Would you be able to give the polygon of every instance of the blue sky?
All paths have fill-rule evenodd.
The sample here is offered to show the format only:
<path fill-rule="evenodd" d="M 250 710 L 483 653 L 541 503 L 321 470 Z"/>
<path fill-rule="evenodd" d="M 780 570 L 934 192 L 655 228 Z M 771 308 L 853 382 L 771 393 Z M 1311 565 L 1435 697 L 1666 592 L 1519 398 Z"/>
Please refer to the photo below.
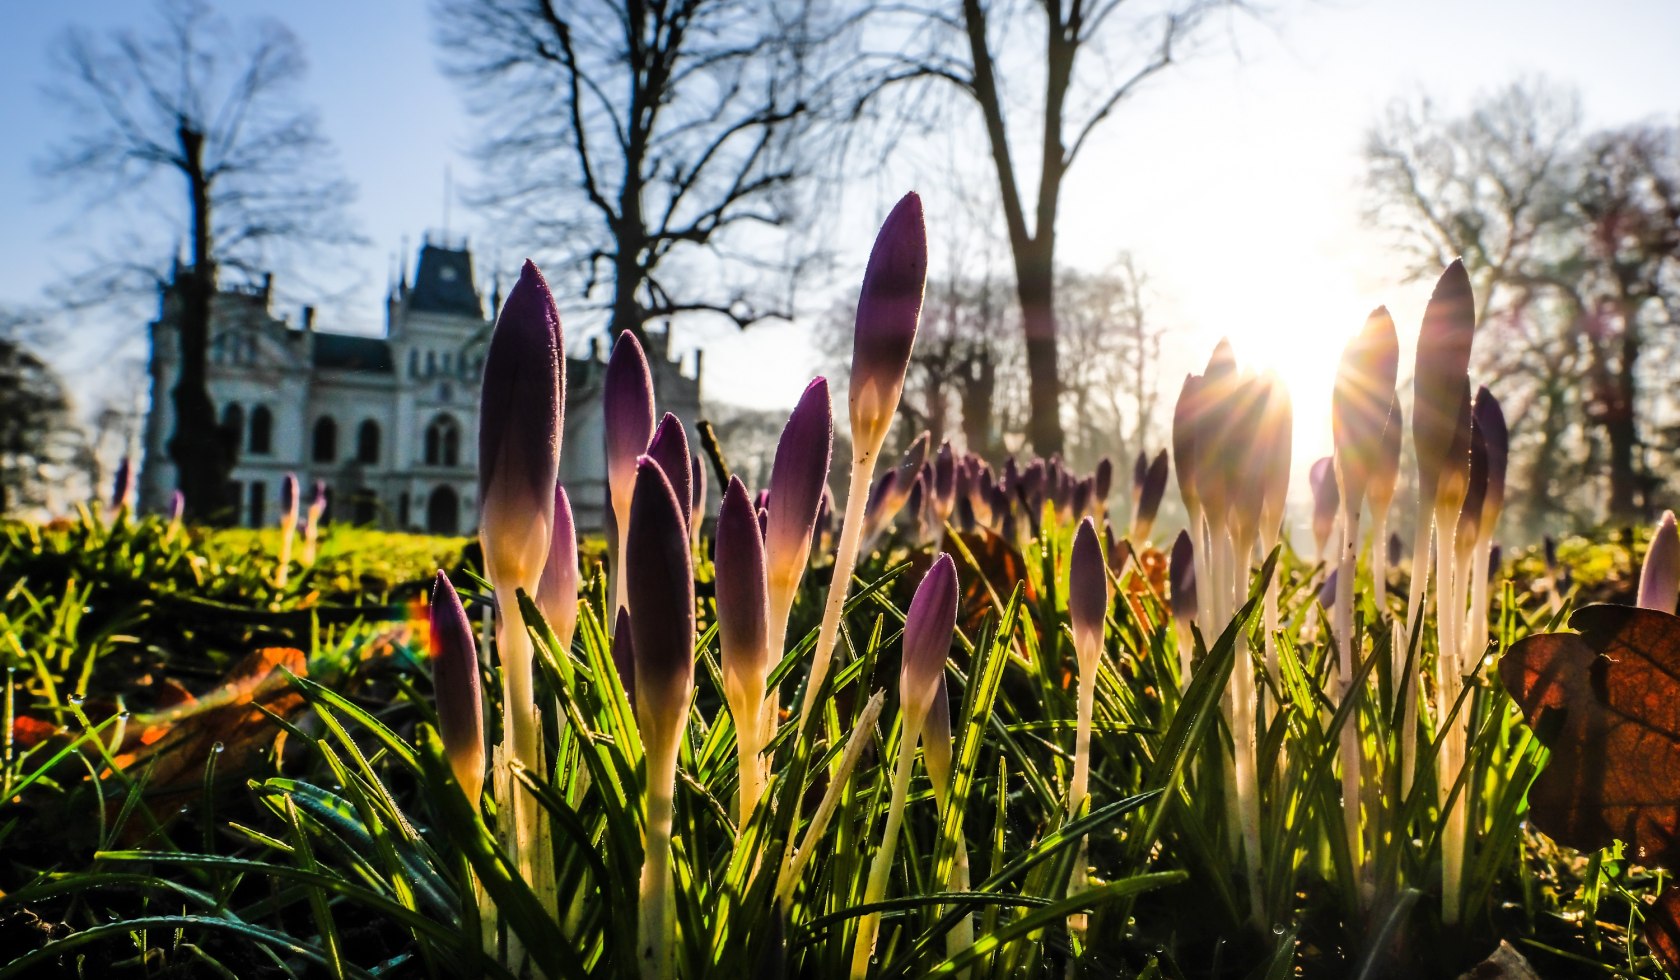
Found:
<path fill-rule="evenodd" d="M 1165 75 L 1112 118 L 1071 174 L 1060 226 L 1064 259 L 1095 270 L 1130 248 L 1154 278 L 1160 318 L 1173 329 L 1164 374 L 1201 361 L 1220 334 L 1231 334 L 1240 356 L 1280 367 L 1296 392 L 1300 456 L 1329 447 L 1322 411 L 1340 345 L 1378 301 L 1389 303 L 1404 334 L 1413 331 L 1429 284 L 1401 284 L 1379 244 L 1359 223 L 1360 146 L 1366 127 L 1394 97 L 1423 88 L 1453 108 L 1526 72 L 1579 86 L 1590 125 L 1680 115 L 1679 3 L 1546 0 L 1331 0 L 1282 4 L 1267 24 L 1240 23 L 1199 57 Z M 242 0 L 222 4 L 229 15 L 270 14 L 292 26 L 312 63 L 304 94 L 317 105 L 345 172 L 360 187 L 353 213 L 371 244 L 352 257 L 363 287 L 328 316 L 329 328 L 377 329 L 387 273 L 406 237 L 411 253 L 423 231 L 441 225 L 446 168 L 461 186 L 475 177 L 467 150 L 475 135 L 455 86 L 439 73 L 428 7 L 419 1 Z M 10 3 L 0 37 L 0 204 L 0 305 L 37 303 L 41 284 L 78 267 L 78 247 L 102 222 L 67 199 L 48 199 L 30 164 L 63 128 L 39 92 L 48 77 L 47 48 L 70 21 L 104 27 L 140 21 L 147 8 L 134 0 L 79 0 L 70 4 Z M 816 364 L 803 324 L 766 326 L 741 334 L 718 324 L 679 325 L 679 338 L 706 346 L 709 396 L 763 407 L 791 405 Z M 851 219 L 835 222 L 839 253 L 862 265 L 875 215 L 905 188 L 921 188 L 927 200 L 936 271 L 955 236 L 941 234 L 941 219 L 953 209 L 937 174 L 921 174 L 907 161 L 852 194 Z M 69 375 L 91 378 L 113 348 L 138 358 L 143 323 L 75 325 L 83 340 L 54 353 Z M 459 202 L 452 209 L 451 228 L 486 240 L 489 231 Z M 853 287 L 854 269 L 843 269 L 829 296 Z M 971 118 L 955 117 L 952 131 L 978 137 Z M 510 268 L 520 256 L 497 255 Z"/>

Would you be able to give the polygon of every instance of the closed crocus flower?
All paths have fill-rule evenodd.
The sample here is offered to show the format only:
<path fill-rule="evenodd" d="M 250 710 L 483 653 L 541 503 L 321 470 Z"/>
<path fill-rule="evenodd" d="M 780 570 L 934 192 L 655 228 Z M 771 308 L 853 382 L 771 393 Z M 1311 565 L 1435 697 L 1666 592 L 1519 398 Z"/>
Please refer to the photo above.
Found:
<path fill-rule="evenodd" d="M 901 672 L 901 696 L 907 732 L 919 732 L 949 653 L 957 613 L 958 585 L 954 562 L 948 554 L 941 554 L 931 567 L 916 590 L 906 615 Z"/>
<path fill-rule="evenodd" d="M 761 756 L 767 680 L 772 664 L 765 552 L 751 498 L 740 479 L 732 476 L 725 490 L 715 530 L 715 582 L 720 661 L 725 697 L 735 722 L 737 734 L 740 797 L 738 815 L 743 826 L 762 790 Z"/>
<path fill-rule="evenodd" d="M 1198 612 L 1197 585 L 1194 568 L 1192 540 L 1188 532 L 1181 529 L 1170 552 L 1169 563 L 1170 602 L 1171 614 L 1175 620 L 1187 622 L 1194 620 Z"/>
<path fill-rule="evenodd" d="M 813 532 L 827 482 L 832 453 L 833 429 L 830 399 L 826 380 L 818 377 L 807 386 L 782 432 L 772 466 L 764 544 L 770 603 L 771 642 L 779 655 L 787 618 L 809 559 Z"/>
<path fill-rule="evenodd" d="M 314 562 L 320 523 L 327 506 L 327 488 L 323 481 L 317 480 L 314 484 L 312 498 L 306 513 L 304 524 L 304 540 L 303 563 L 311 566 Z"/>
<path fill-rule="evenodd" d="M 534 600 L 558 640 L 560 648 L 553 653 L 563 657 L 570 648 L 578 615 L 578 598 L 580 573 L 574 519 L 565 488 L 557 485 L 554 496 L 554 519 L 549 550 Z"/>
<path fill-rule="evenodd" d="M 1370 313 L 1362 329 L 1344 348 L 1334 385 L 1331 416 L 1339 490 L 1343 507 L 1356 521 L 1382 457 L 1383 434 L 1394 397 L 1398 357 L 1398 343 L 1394 324 L 1386 308 L 1379 307 Z"/>
<path fill-rule="evenodd" d="M 476 806 L 482 794 L 486 757 L 479 672 L 473 629 L 456 591 L 443 571 L 439 570 L 435 577 L 429 606 L 429 637 L 439 734 L 454 775 L 468 799 Z"/>
<path fill-rule="evenodd" d="M 1100 542 L 1093 519 L 1086 516 L 1075 533 L 1069 564 L 1068 610 L 1082 677 L 1095 668 L 1095 663 L 1102 646 L 1104 622 L 1109 605 L 1109 582 Z"/>
<path fill-rule="evenodd" d="M 1149 539 L 1167 486 L 1169 464 L 1167 450 L 1160 450 L 1145 470 L 1131 529 L 1131 537 L 1141 542 Z"/>
<path fill-rule="evenodd" d="M 488 579 L 511 600 L 513 591 L 522 588 L 533 593 L 547 555 L 561 441 L 564 394 L 564 366 L 559 315 L 547 285 L 534 264 L 527 260 L 496 321 L 484 365 L 478 447 L 480 532 Z"/>
<path fill-rule="evenodd" d="M 1402 556 L 1404 543 L 1399 534 L 1396 532 L 1389 535 L 1387 543 L 1387 556 L 1388 564 L 1393 566 L 1398 564 Z"/>
<path fill-rule="evenodd" d="M 1260 437 L 1257 443 L 1260 454 L 1260 477 L 1262 485 L 1262 500 L 1260 516 L 1260 540 L 1264 550 L 1269 551 L 1277 543 L 1284 516 L 1291 468 L 1293 423 L 1292 402 L 1287 388 L 1277 375 L 1269 373 L 1262 378 L 1265 401 L 1262 416 Z"/>
<path fill-rule="evenodd" d="M 1174 542 L 1169 558 L 1170 609 L 1178 648 L 1181 685 L 1187 684 L 1191 677 L 1194 640 L 1191 627 L 1198 613 L 1197 584 L 1192 540 L 1189 532 L 1181 530 Z"/>
<path fill-rule="evenodd" d="M 646 450 L 646 456 L 654 461 L 663 471 L 675 494 L 684 523 L 685 537 L 692 522 L 691 504 L 693 499 L 691 482 L 692 474 L 687 436 L 681 421 L 673 413 L 666 413 L 661 419 Z"/>
<path fill-rule="evenodd" d="M 645 845 L 639 907 L 638 959 L 644 975 L 668 976 L 675 925 L 667 911 L 671 877 L 671 828 L 678 751 L 693 691 L 694 591 L 687 525 L 682 516 L 688 497 L 679 498 L 662 467 L 647 455 L 638 460 L 626 539 L 626 566 L 635 570 L 626 587 L 634 667 L 635 715 L 645 754 Z M 685 451 L 681 459 L 685 477 L 688 457 Z"/>
<path fill-rule="evenodd" d="M 1505 497 L 1509 452 L 1509 431 L 1500 403 L 1486 387 L 1482 386 L 1478 390 L 1472 405 L 1474 427 L 1480 432 L 1485 446 L 1487 470 L 1486 476 L 1487 484 L 1479 518 L 1477 534 L 1478 541 L 1490 541 L 1502 509 Z"/>
<path fill-rule="evenodd" d="M 1107 503 L 1112 492 L 1113 480 L 1113 461 L 1108 457 L 1103 457 L 1098 461 L 1093 474 L 1093 501 L 1100 517 L 1106 515 Z"/>
<path fill-rule="evenodd" d="M 1435 505 L 1441 472 L 1451 458 L 1455 434 L 1459 427 L 1460 390 L 1466 380 L 1475 326 L 1473 294 L 1462 260 L 1454 261 L 1442 274 L 1427 305 L 1418 341 L 1413 381 L 1414 389 L 1412 423 L 1421 506 L 1428 507 Z"/>
<path fill-rule="evenodd" d="M 1401 458 L 1403 427 L 1403 412 L 1397 395 L 1392 399 L 1385 421 L 1378 454 L 1376 458 L 1367 493 L 1373 515 L 1379 521 L 1384 520 L 1393 500 L 1398 481 Z"/>
<path fill-rule="evenodd" d="M 172 525 L 179 525 L 183 518 L 185 499 L 183 493 L 178 489 L 171 492 L 167 512 L 167 522 Z"/>
<path fill-rule="evenodd" d="M 647 455 L 638 461 L 627 546 L 627 565 L 635 570 L 627 589 L 635 662 L 638 725 L 643 731 L 644 741 L 668 742 L 674 748 L 685 719 L 693 682 L 694 589 L 681 503 L 663 468 Z"/>
<path fill-rule="evenodd" d="M 611 637 L 611 654 L 615 669 L 632 710 L 636 709 L 635 659 L 633 639 L 629 629 L 629 614 L 626 608 L 620 606 L 614 618 L 614 627 Z"/>
<path fill-rule="evenodd" d="M 1674 614 L 1680 594 L 1680 533 L 1677 533 L 1675 513 L 1666 510 L 1653 535 L 1643 563 L 1639 587 L 1638 606 Z"/>
<path fill-rule="evenodd" d="M 633 331 L 624 331 L 616 339 L 603 376 L 602 395 L 604 450 L 607 487 L 607 541 L 610 555 L 611 581 L 610 599 L 614 609 L 625 605 L 625 581 L 620 569 L 637 461 L 647 450 L 654 433 L 655 411 L 651 374 L 642 348 Z"/>
<path fill-rule="evenodd" d="M 942 522 L 949 518 L 955 505 L 956 481 L 956 462 L 954 452 L 948 440 L 941 444 L 933 466 L 934 482 L 934 507 L 937 518 Z"/>
<path fill-rule="evenodd" d="M 880 229 L 867 264 L 857 310 L 849 397 L 854 459 L 872 459 L 884 439 L 899 402 L 920 315 L 927 269 L 927 242 L 920 197 L 910 192 L 895 205 Z"/>

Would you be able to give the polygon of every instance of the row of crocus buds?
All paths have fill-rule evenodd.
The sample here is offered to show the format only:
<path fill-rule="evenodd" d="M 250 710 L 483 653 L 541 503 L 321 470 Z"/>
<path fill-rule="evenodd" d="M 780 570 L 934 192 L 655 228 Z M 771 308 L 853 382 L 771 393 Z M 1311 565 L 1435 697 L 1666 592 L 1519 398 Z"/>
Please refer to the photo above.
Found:
<path fill-rule="evenodd" d="M 886 825 L 873 861 L 862 904 L 879 903 L 884 897 L 900 830 L 916 753 L 936 697 L 943 695 L 942 679 L 958 611 L 957 569 L 948 554 L 937 557 L 918 587 L 906 613 L 900 672 L 900 740 Z M 880 926 L 879 912 L 866 914 L 860 921 L 850 974 L 856 980 L 866 977 Z M 949 724 L 943 737 L 949 746 Z"/>
<path fill-rule="evenodd" d="M 550 913 L 558 911 L 551 870 L 539 858 L 537 801 L 526 792 L 513 793 L 508 766 L 517 764 L 532 772 L 542 772 L 538 717 L 534 696 L 533 650 L 516 597 L 521 590 L 535 596 L 550 550 L 563 424 L 565 378 L 561 325 L 552 295 L 535 265 L 528 260 L 503 306 L 490 339 L 483 374 L 478 452 L 479 480 L 479 530 L 487 577 L 496 592 L 497 644 L 502 667 L 504 740 L 497 758 L 497 794 L 509 818 L 498 825 L 507 852 L 517 855 L 521 871 Z"/>
<path fill-rule="evenodd" d="M 1202 374 L 1186 377 L 1173 417 L 1173 450 L 1180 490 L 1190 519 L 1188 557 L 1197 588 L 1198 610 L 1215 629 L 1222 629 L 1239 608 L 1248 590 L 1250 560 L 1259 541 L 1276 542 L 1285 506 L 1292 412 L 1286 391 L 1277 376 L 1240 370 L 1228 342 L 1219 342 Z M 1233 755 L 1224 775 L 1227 789 L 1236 805 L 1227 810 L 1228 831 L 1232 840 L 1240 839 L 1250 873 L 1250 905 L 1257 922 L 1263 916 L 1258 882 L 1261 857 L 1257 743 L 1253 735 L 1260 691 L 1250 664 L 1246 634 L 1237 635 L 1236 663 L 1222 705 L 1229 730 L 1233 732 Z"/>

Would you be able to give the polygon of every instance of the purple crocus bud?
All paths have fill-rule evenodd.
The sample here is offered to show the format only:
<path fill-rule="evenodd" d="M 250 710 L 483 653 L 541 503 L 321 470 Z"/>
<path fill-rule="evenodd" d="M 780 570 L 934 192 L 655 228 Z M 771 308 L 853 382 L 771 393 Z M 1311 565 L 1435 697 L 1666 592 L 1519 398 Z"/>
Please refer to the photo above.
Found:
<path fill-rule="evenodd" d="M 169 524 L 179 524 L 183 518 L 184 510 L 184 494 L 178 489 L 171 492 L 167 513 L 167 519 Z"/>
<path fill-rule="evenodd" d="M 113 509 L 120 509 L 129 506 L 133 490 L 133 482 L 131 461 L 125 454 L 120 460 L 114 476 L 111 502 Z"/>
<path fill-rule="evenodd" d="M 1197 587 L 1194 568 L 1192 540 L 1188 531 L 1181 530 L 1175 540 L 1169 559 L 1169 574 L 1171 615 L 1176 621 L 1189 622 L 1195 618 L 1198 610 Z"/>
<path fill-rule="evenodd" d="M 915 193 L 908 193 L 897 203 L 880 229 L 867 264 L 857 308 L 849 398 L 851 427 L 856 459 L 871 459 L 881 446 L 898 407 L 919 318 L 927 271 L 927 243 L 921 201 Z"/>
<path fill-rule="evenodd" d="M 1339 568 L 1333 568 L 1326 577 L 1319 590 L 1317 596 L 1318 601 L 1325 610 L 1329 611 L 1334 608 L 1336 596 L 1336 587 L 1338 579 Z"/>
<path fill-rule="evenodd" d="M 634 483 L 637 458 L 646 452 L 653 435 L 655 423 L 654 395 L 650 370 L 642 348 L 634 332 L 625 330 L 616 339 L 602 381 L 603 425 L 609 502 L 621 526 L 626 519 Z"/>
<path fill-rule="evenodd" d="M 695 618 L 691 559 L 682 502 L 664 470 L 650 455 L 639 458 L 626 544 L 626 567 L 633 569 L 626 587 L 632 637 L 638 726 L 649 752 L 669 751 L 674 762 L 676 746 L 684 726 L 693 688 Z M 682 472 L 687 473 L 687 452 L 682 453 Z"/>
<path fill-rule="evenodd" d="M 310 505 L 310 511 L 318 516 L 326 510 L 328 499 L 328 490 L 324 481 L 318 480 L 314 482 L 312 498 Z"/>
<path fill-rule="evenodd" d="M 1389 536 L 1387 543 L 1387 560 L 1389 567 L 1397 566 L 1402 556 L 1403 542 L 1398 533 L 1393 531 Z"/>
<path fill-rule="evenodd" d="M 1464 495 L 1460 508 L 1457 530 L 1457 545 L 1462 550 L 1469 550 L 1477 537 L 1489 484 L 1489 453 L 1484 434 L 1472 412 L 1468 474 Z"/>
<path fill-rule="evenodd" d="M 1489 552 L 1488 568 L 1487 572 L 1490 583 L 1497 581 L 1502 565 L 1502 546 L 1496 542 L 1491 544 Z"/>
<path fill-rule="evenodd" d="M 1140 542 L 1149 538 L 1163 498 L 1168 478 L 1168 453 L 1162 449 L 1145 470 L 1132 522 L 1131 537 Z"/>
<path fill-rule="evenodd" d="M 956 462 L 953 450 L 948 440 L 942 442 L 933 466 L 934 509 L 941 523 L 949 517 L 955 505 L 956 485 Z"/>
<path fill-rule="evenodd" d="M 1105 456 L 1098 461 L 1094 473 L 1094 502 L 1100 513 L 1106 513 L 1107 502 L 1112 491 L 1113 463 L 1111 459 Z"/>
<path fill-rule="evenodd" d="M 1109 579 L 1094 521 L 1091 517 L 1084 517 L 1075 533 L 1069 564 L 1068 612 L 1081 674 L 1087 684 L 1092 678 L 1103 643 L 1104 622 L 1110 602 Z"/>
<path fill-rule="evenodd" d="M 1314 504 L 1312 518 L 1312 529 L 1319 557 L 1323 559 L 1335 522 L 1340 504 L 1336 475 L 1332 457 L 1323 457 L 1313 463 L 1310 472 L 1310 483 L 1312 488 Z"/>
<path fill-rule="evenodd" d="M 439 734 L 454 775 L 469 801 L 476 806 L 482 793 L 486 760 L 480 681 L 474 631 L 455 589 L 444 572 L 440 569 L 436 574 L 429 607 L 429 637 Z"/>
<path fill-rule="evenodd" d="M 1344 348 L 1335 381 L 1331 415 L 1339 492 L 1343 502 L 1356 517 L 1367 497 L 1370 482 L 1381 463 L 1384 431 L 1394 397 L 1398 359 L 1398 342 L 1394 322 L 1385 307 L 1378 307 L 1370 313 L 1362 329 Z"/>
<path fill-rule="evenodd" d="M 1094 488 L 1094 480 L 1088 477 L 1077 482 L 1074 486 L 1072 501 L 1072 510 L 1075 518 L 1083 517 L 1091 513 L 1091 504 Z"/>
<path fill-rule="evenodd" d="M 578 615 L 578 598 L 580 573 L 574 520 L 568 496 L 563 486 L 556 485 L 554 497 L 554 519 L 549 550 L 534 598 L 535 603 L 553 631 L 561 647 L 553 652 L 558 656 L 564 656 L 570 648 Z"/>
<path fill-rule="evenodd" d="M 692 522 L 692 514 L 689 509 L 693 499 L 691 459 L 685 431 L 681 422 L 673 413 L 666 413 L 662 418 L 646 450 L 646 455 L 659 465 L 677 496 L 680 512 L 684 519 L 685 535 Z"/>
<path fill-rule="evenodd" d="M 744 484 L 733 475 L 724 493 L 715 531 L 715 581 L 720 660 L 726 698 L 736 719 L 736 727 L 743 732 L 756 732 L 771 663 L 769 627 L 769 595 L 766 575 L 765 544 L 761 537 L 753 504 Z"/>
<path fill-rule="evenodd" d="M 1677 533 L 1675 513 L 1666 510 L 1652 537 L 1642 566 L 1637 605 L 1643 608 L 1652 609 L 1674 614 L 1680 594 L 1680 533 Z"/>
<path fill-rule="evenodd" d="M 809 559 L 813 532 L 827 482 L 832 453 L 833 428 L 830 398 L 826 380 L 818 377 L 807 386 L 783 430 L 772 466 L 764 543 L 773 629 L 778 633 L 783 627 Z"/>
<path fill-rule="evenodd" d="M 900 693 L 905 733 L 918 733 L 922 730 L 949 653 L 958 609 L 958 582 L 954 563 L 948 554 L 940 554 L 918 586 L 907 612 L 904 630 Z"/>
<path fill-rule="evenodd" d="M 1135 457 L 1132 470 L 1132 479 L 1130 495 L 1131 504 L 1134 512 L 1138 509 L 1144 486 L 1147 479 L 1150 462 L 1146 452 L 1141 449 Z"/>
<path fill-rule="evenodd" d="M 289 527 L 295 525 L 298 519 L 299 497 L 299 485 L 295 473 L 288 472 L 283 476 L 280 486 L 280 505 L 282 525 Z"/>
<path fill-rule="evenodd" d="M 1127 565 L 1132 557 L 1131 545 L 1125 540 L 1116 538 L 1113 525 L 1104 523 L 1104 535 L 1108 558 L 1109 569 L 1115 578 L 1120 578 L 1125 574 Z"/>
<path fill-rule="evenodd" d="M 565 380 L 560 319 L 552 295 L 535 265 L 527 260 L 497 319 L 484 364 L 478 446 L 480 533 L 487 575 L 495 587 L 533 592 L 547 556 L 562 434 Z"/>
<path fill-rule="evenodd" d="M 1456 260 L 1442 273 L 1426 308 L 1416 350 L 1412 425 L 1420 499 L 1426 506 L 1436 502 L 1442 472 L 1455 457 L 1453 446 L 1459 426 L 1460 390 L 1465 384 L 1475 328 L 1474 302 L 1470 282 L 1462 260 Z"/>
<path fill-rule="evenodd" d="M 1482 386 L 1478 390 L 1472 406 L 1473 424 L 1484 440 L 1486 453 L 1486 491 L 1479 516 L 1478 537 L 1490 540 L 1503 508 L 1509 455 L 1509 432 L 1501 405 L 1486 387 Z"/>

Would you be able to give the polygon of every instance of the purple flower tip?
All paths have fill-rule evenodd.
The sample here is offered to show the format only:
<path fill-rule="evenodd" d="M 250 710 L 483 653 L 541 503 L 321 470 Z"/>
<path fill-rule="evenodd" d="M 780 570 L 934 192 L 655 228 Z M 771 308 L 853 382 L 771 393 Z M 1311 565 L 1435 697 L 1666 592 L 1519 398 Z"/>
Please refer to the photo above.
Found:
<path fill-rule="evenodd" d="M 280 505 L 283 517 L 288 516 L 295 517 L 299 496 L 299 485 L 295 473 L 288 472 L 282 477 L 280 496 Z"/>
<path fill-rule="evenodd" d="M 627 507 L 635 476 L 636 459 L 647 450 L 654 431 L 655 412 L 651 373 L 641 345 L 633 332 L 625 331 L 615 341 L 603 378 L 603 421 L 609 499 L 615 510 Z M 619 521 L 624 520 L 626 515 L 618 514 Z"/>
<path fill-rule="evenodd" d="M 899 201 L 882 225 L 869 258 L 857 308 L 850 391 L 850 409 L 855 440 L 871 451 L 878 447 L 897 408 L 919 320 L 927 269 L 927 240 L 920 198 L 913 191 Z"/>
<path fill-rule="evenodd" d="M 732 476 L 723 496 L 715 533 L 715 582 L 718 629 L 725 686 L 733 709 L 740 710 L 762 698 L 765 672 L 769 669 L 768 598 L 764 546 L 752 500 L 740 478 Z"/>
<path fill-rule="evenodd" d="M 779 440 L 770 477 L 765 542 L 768 573 L 776 581 L 778 590 L 793 588 L 805 569 L 832 459 L 833 429 L 831 404 L 827 381 L 820 377 L 809 383 L 788 421 Z"/>
<path fill-rule="evenodd" d="M 1169 569 L 1171 614 L 1175 619 L 1186 621 L 1196 618 L 1198 605 L 1197 586 L 1194 568 L 1192 539 L 1187 531 L 1181 530 L 1176 538 L 1170 554 Z"/>
<path fill-rule="evenodd" d="M 561 443 L 565 384 L 559 316 L 552 295 L 535 265 L 527 261 L 514 288 L 510 291 L 491 336 L 484 367 L 479 434 L 479 465 L 480 530 L 491 581 L 533 589 L 546 556 Z"/>
<path fill-rule="evenodd" d="M 954 562 L 948 554 L 941 554 L 932 565 L 915 592 L 906 615 L 901 672 L 901 701 L 907 724 L 919 728 L 928 710 L 949 653 L 958 608 L 958 582 Z"/>
<path fill-rule="evenodd" d="M 693 499 L 692 472 L 686 434 L 681 421 L 674 414 L 665 413 L 646 449 L 646 453 L 661 469 L 677 497 L 685 529 L 692 525 L 691 507 Z"/>
<path fill-rule="evenodd" d="M 1075 533 L 1069 565 L 1068 611 L 1082 674 L 1095 664 L 1085 665 L 1085 657 L 1101 650 L 1105 619 L 1109 604 L 1109 581 L 1095 524 L 1091 517 L 1084 517 Z"/>
<path fill-rule="evenodd" d="M 1680 535 L 1677 531 L 1674 511 L 1666 511 L 1653 535 L 1643 563 L 1639 588 L 1638 603 L 1640 607 L 1674 614 L 1680 595 Z"/>
<path fill-rule="evenodd" d="M 674 739 L 683 727 L 693 686 L 694 588 L 687 528 L 683 518 L 683 507 L 664 470 L 648 455 L 638 459 L 626 543 L 625 566 L 633 652 L 638 721 L 645 742 Z M 687 469 L 687 452 L 682 457 L 685 476 Z"/>
<path fill-rule="evenodd" d="M 439 734 L 453 771 L 469 800 L 476 804 L 482 791 L 485 761 L 482 708 L 476 648 L 472 626 L 457 594 L 446 574 L 440 569 L 435 576 L 429 610 L 429 633 Z"/>

